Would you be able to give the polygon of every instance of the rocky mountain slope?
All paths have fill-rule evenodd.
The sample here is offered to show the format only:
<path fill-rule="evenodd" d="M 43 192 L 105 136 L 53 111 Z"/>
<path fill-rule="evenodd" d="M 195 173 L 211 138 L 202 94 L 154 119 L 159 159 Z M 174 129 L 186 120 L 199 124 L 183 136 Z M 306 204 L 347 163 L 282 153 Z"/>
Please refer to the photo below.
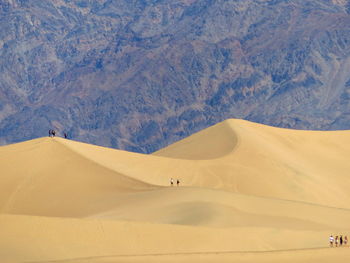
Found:
<path fill-rule="evenodd" d="M 61 134 L 66 131 L 71 138 L 101 145 L 140 152 L 151 152 L 222 120 L 234 117 L 281 127 L 330 130 L 350 128 L 350 1 L 340 0 L 109 0 L 88 1 L 68 0 L 0 0 L 0 143 L 4 144 L 47 135 L 48 129 L 55 127 Z"/>

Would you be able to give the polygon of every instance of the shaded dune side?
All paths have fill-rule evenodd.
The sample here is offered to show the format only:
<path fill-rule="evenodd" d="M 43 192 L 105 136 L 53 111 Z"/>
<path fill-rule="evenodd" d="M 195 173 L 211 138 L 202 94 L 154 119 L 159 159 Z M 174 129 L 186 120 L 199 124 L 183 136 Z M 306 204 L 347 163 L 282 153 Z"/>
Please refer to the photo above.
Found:
<path fill-rule="evenodd" d="M 240 137 L 240 143 L 233 155 L 227 157 L 226 162 L 233 162 L 242 166 L 236 180 L 239 184 L 236 189 L 244 193 L 277 198 L 310 202 L 336 207 L 349 208 L 350 198 L 350 180 L 349 176 L 350 166 L 348 159 L 350 155 L 350 131 L 309 131 L 285 129 L 263 125 L 241 120 L 229 120 L 236 130 Z"/>
<path fill-rule="evenodd" d="M 161 156 L 175 158 L 194 160 L 203 160 L 219 158 L 228 154 L 233 151 L 238 141 L 237 135 L 233 128 L 228 121 L 224 121 L 213 126 L 201 131 L 194 134 L 182 140 L 168 146 L 153 153 L 153 155 L 157 156 Z"/>
<path fill-rule="evenodd" d="M 202 226 L 215 227 L 219 228 L 226 227 L 272 227 L 299 230 L 311 230 L 318 231 L 341 228 L 346 228 L 350 219 L 350 210 L 333 208 L 298 202 L 257 197 L 216 190 L 193 188 L 166 188 L 157 190 L 145 192 L 129 193 L 121 197 L 119 205 L 112 209 L 90 216 L 90 218 L 136 221 L 153 223 L 168 224 Z M 336 222 L 333 218 L 337 218 Z"/>
<path fill-rule="evenodd" d="M 138 191 L 155 188 L 151 185 L 123 175 L 98 164 L 76 153 L 54 139 L 43 138 L 0 148 L 0 165 L 2 169 L 0 199 L 0 212 L 5 213 L 53 216 L 84 216 L 114 206 L 119 194 L 132 191 Z"/>

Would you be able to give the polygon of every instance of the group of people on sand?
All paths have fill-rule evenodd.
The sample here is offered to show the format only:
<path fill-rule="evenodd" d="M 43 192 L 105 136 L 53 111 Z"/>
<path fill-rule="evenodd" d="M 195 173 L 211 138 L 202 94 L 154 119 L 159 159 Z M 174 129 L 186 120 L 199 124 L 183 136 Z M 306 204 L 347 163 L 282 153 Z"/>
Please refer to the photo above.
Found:
<path fill-rule="evenodd" d="M 174 180 L 172 177 L 170 180 L 170 185 L 173 186 L 174 184 Z M 178 187 L 180 184 L 180 180 L 178 179 L 176 179 L 176 183 Z"/>
<path fill-rule="evenodd" d="M 56 131 L 52 129 L 50 129 L 49 132 L 49 137 L 55 137 L 56 135 Z M 64 136 L 64 138 L 67 139 L 68 137 L 67 133 L 65 131 Z"/>
<path fill-rule="evenodd" d="M 330 247 L 335 247 L 333 246 L 337 247 L 340 246 L 347 245 L 348 241 L 348 237 L 346 236 L 343 237 L 342 235 L 338 236 L 338 235 L 334 237 L 333 235 L 330 235 L 329 239 L 330 245 Z"/>
<path fill-rule="evenodd" d="M 49 137 L 55 137 L 56 135 L 56 131 L 52 129 L 50 129 L 49 132 Z"/>

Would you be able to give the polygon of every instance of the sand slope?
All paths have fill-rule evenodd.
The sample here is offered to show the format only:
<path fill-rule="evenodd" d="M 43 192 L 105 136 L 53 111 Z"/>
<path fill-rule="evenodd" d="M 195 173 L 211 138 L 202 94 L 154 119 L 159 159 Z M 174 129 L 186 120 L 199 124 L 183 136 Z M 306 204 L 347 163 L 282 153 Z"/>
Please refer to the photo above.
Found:
<path fill-rule="evenodd" d="M 325 262 L 336 259 L 341 260 L 350 259 L 350 248 L 328 249 L 328 234 L 350 234 L 350 161 L 350 131 L 323 132 L 280 129 L 239 120 L 227 120 L 150 155 L 144 155 L 100 147 L 58 138 L 42 138 L 17 144 L 0 147 L 0 232 L 0 262 L 243 262 Z M 170 177 L 181 179 L 181 187 L 169 187 Z"/>
<path fill-rule="evenodd" d="M 305 131 L 276 128 L 240 120 L 229 120 L 212 127 L 203 132 L 200 132 L 153 154 L 175 158 L 198 160 L 206 159 L 206 153 L 213 150 L 217 159 L 197 162 L 193 162 L 201 169 L 201 177 L 206 179 L 201 181 L 197 180 L 196 184 L 248 194 L 316 203 L 337 207 L 350 208 L 349 196 L 350 179 L 349 175 L 350 169 L 349 155 L 350 151 L 350 131 Z M 234 138 L 226 144 L 232 146 L 230 150 L 224 147 L 217 149 L 206 143 L 213 137 L 222 144 L 230 137 Z M 197 146 L 201 148 L 200 153 L 196 150 Z M 230 135 L 222 135 L 223 131 Z"/>

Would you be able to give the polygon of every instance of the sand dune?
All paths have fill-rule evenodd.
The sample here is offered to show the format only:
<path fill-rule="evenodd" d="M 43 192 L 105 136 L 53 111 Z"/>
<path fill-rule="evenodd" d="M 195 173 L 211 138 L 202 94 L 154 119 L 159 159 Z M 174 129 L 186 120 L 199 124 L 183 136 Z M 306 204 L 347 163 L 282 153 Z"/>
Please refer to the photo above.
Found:
<path fill-rule="evenodd" d="M 350 248 L 328 248 L 327 239 L 330 233 L 350 235 L 350 161 L 350 131 L 321 132 L 317 131 L 300 131 L 275 128 L 240 120 L 227 120 L 167 147 L 151 155 L 138 154 L 101 147 L 58 138 L 42 138 L 21 143 L 0 147 L 0 232 L 0 262 L 233 262 L 327 262 L 332 259 L 350 259 Z M 181 179 L 180 187 L 169 187 L 170 177 Z"/>

